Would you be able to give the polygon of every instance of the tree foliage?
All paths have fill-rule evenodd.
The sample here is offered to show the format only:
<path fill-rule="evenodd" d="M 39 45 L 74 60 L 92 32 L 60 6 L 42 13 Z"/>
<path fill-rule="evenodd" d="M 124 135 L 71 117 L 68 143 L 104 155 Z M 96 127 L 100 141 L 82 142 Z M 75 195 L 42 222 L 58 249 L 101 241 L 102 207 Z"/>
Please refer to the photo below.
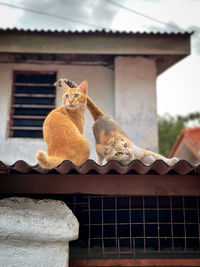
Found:
<path fill-rule="evenodd" d="M 188 115 L 184 116 L 179 115 L 178 114 L 177 119 L 181 121 L 187 126 L 188 123 L 189 125 L 192 121 L 193 125 L 194 123 L 196 124 L 200 124 L 200 112 L 195 112 L 193 113 L 189 113 Z"/>

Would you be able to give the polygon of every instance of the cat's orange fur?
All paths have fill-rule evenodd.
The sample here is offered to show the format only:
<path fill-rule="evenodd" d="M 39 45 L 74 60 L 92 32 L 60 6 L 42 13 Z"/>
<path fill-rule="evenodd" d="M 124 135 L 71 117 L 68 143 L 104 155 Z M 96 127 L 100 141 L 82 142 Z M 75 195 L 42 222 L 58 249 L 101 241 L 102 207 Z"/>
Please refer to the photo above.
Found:
<path fill-rule="evenodd" d="M 40 165 L 44 168 L 53 168 L 59 165 L 62 161 L 66 160 L 70 160 L 76 165 L 81 165 L 89 158 L 90 150 L 89 143 L 85 136 L 83 136 L 83 132 L 85 120 L 84 115 L 87 103 L 87 93 L 88 85 L 87 81 L 83 81 L 77 88 L 69 88 L 63 81 L 62 86 L 64 93 L 62 97 L 62 106 L 58 108 L 51 111 L 45 120 L 43 126 L 43 131 L 44 139 L 46 143 L 48 156 L 46 156 L 44 152 L 40 150 L 36 153 L 36 157 Z"/>

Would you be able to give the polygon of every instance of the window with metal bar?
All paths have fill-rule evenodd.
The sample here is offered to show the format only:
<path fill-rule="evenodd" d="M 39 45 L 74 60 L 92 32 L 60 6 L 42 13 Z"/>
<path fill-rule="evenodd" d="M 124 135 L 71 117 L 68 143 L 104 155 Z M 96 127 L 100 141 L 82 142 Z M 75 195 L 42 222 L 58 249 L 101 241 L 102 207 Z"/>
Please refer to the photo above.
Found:
<path fill-rule="evenodd" d="M 106 196 L 84 195 L 67 195 L 62 198 L 72 210 L 79 220 L 80 226 L 79 240 L 70 242 L 70 257 L 75 259 L 80 258 L 103 258 L 107 259 L 118 258 L 126 258 L 169 257 L 173 258 L 182 257 L 197 257 L 200 252 L 200 229 L 199 220 L 200 212 L 199 207 L 200 201 L 200 197 L 187 197 L 169 196 L 165 197 L 157 196 Z"/>
<path fill-rule="evenodd" d="M 13 87 L 13 91 L 11 105 L 11 112 L 9 128 L 9 137 L 34 138 L 42 138 L 42 128 L 43 122 L 45 118 L 50 111 L 55 108 L 55 88 L 53 84 L 56 80 L 56 72 L 25 72 L 14 72 Z"/>

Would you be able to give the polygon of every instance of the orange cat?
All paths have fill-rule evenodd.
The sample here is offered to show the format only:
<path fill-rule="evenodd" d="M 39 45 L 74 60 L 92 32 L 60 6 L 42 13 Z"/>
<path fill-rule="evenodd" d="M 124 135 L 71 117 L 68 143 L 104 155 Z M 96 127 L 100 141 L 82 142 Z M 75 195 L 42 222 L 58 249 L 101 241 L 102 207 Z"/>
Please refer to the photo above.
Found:
<path fill-rule="evenodd" d="M 81 165 L 89 158 L 90 150 L 89 143 L 85 136 L 83 136 L 83 130 L 85 121 L 84 114 L 86 108 L 87 102 L 87 95 L 88 85 L 87 81 L 83 81 L 79 86 L 75 88 L 71 88 L 65 83 L 61 81 L 61 85 L 64 91 L 62 98 L 62 106 L 58 108 L 51 111 L 45 120 L 43 126 L 43 131 L 44 139 L 46 143 L 48 156 L 46 156 L 44 152 L 40 150 L 36 153 L 36 157 L 40 165 L 44 168 L 53 168 L 59 165 L 62 161 L 66 160 L 70 160 L 76 165 Z"/>

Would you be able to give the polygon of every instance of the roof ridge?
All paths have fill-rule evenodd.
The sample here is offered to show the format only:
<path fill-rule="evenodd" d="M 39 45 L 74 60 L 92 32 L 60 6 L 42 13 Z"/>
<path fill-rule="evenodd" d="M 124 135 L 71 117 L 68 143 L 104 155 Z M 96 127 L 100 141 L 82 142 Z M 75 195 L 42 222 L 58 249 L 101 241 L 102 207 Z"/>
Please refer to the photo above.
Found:
<path fill-rule="evenodd" d="M 158 35 L 156 34 L 165 35 L 182 35 L 187 34 L 192 35 L 193 33 L 193 31 L 185 31 L 171 30 L 167 31 L 165 30 L 145 31 L 135 30 L 137 31 L 129 30 L 108 30 L 103 28 L 99 30 L 100 29 L 76 30 L 67 30 L 61 29 L 63 30 L 57 29 L 32 29 L 28 28 L 8 27 L 5 28 L 3 26 L 2 29 L 0 26 L 0 31 L 2 32 L 6 31 L 29 32 L 35 32 L 54 33 L 75 33 L 73 34 L 82 33 L 96 33 L 115 34 L 139 34 Z"/>

